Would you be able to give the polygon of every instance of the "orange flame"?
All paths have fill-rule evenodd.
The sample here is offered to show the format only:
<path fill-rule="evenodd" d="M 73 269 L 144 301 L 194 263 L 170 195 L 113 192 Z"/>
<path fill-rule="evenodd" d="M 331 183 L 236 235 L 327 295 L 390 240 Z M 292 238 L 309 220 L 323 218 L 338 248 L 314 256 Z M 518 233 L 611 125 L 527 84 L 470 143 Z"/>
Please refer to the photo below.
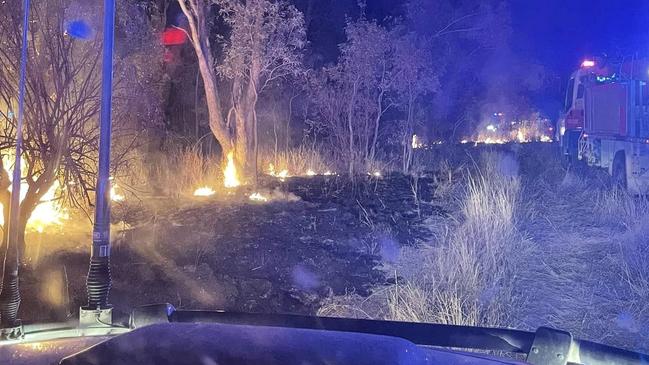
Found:
<path fill-rule="evenodd" d="M 241 184 L 237 175 L 236 167 L 234 163 L 233 152 L 229 152 L 227 156 L 227 164 L 224 170 L 224 186 L 227 188 L 234 188 L 240 186 Z"/>

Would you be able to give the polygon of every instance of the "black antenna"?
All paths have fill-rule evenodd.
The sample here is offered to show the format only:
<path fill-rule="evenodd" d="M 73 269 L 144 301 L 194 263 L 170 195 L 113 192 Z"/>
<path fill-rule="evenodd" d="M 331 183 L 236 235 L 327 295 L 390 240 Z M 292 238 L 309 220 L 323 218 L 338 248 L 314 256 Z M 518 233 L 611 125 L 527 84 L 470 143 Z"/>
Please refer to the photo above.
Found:
<path fill-rule="evenodd" d="M 104 0 L 103 51 L 100 124 L 99 164 L 96 188 L 95 221 L 94 220 L 91 258 L 87 281 L 88 306 L 80 308 L 80 325 L 84 326 L 101 325 L 110 325 L 112 321 L 112 307 L 108 302 L 108 296 L 111 286 L 110 263 L 110 201 L 109 197 L 110 185 L 109 177 L 110 173 L 111 114 L 112 81 L 115 5 L 115 0 Z"/>
<path fill-rule="evenodd" d="M 19 289 L 19 263 L 18 242 L 20 238 L 19 226 L 20 212 L 21 161 L 23 138 L 24 102 L 27 55 L 27 40 L 30 0 L 23 0 L 23 20 L 21 53 L 18 98 L 18 114 L 16 130 L 16 147 L 14 167 L 12 179 L 12 191 L 10 201 L 8 220 L 5 226 L 7 231 L 3 267 L 3 277 L 0 295 L 0 336 L 4 339 L 12 339 L 21 337 L 23 332 L 21 322 L 17 317 L 21 299 Z"/>
<path fill-rule="evenodd" d="M 22 38 L 18 98 L 18 115 L 16 129 L 16 144 L 15 159 L 12 180 L 12 189 L 10 201 L 8 220 L 4 226 L 7 231 L 3 265 L 3 277 L 0 295 L 0 339 L 14 339 L 22 337 L 23 333 L 21 322 L 18 318 L 18 311 L 21 300 L 19 289 L 19 261 L 18 242 L 20 238 L 19 226 L 20 213 L 21 158 L 23 141 L 24 102 L 27 55 L 27 40 L 30 0 L 23 0 L 23 15 Z"/>

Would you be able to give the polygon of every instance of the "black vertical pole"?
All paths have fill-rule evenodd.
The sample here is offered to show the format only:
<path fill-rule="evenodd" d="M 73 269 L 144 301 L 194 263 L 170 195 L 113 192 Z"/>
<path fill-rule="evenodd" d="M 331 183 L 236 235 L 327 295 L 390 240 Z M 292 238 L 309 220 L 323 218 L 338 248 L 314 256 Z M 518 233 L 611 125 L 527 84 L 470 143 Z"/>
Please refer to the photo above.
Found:
<path fill-rule="evenodd" d="M 5 254 L 3 264 L 3 277 L 0 295 L 0 321 L 2 329 L 2 338 L 14 338 L 22 335 L 21 324 L 18 318 L 18 311 L 21 301 L 19 289 L 19 278 L 18 274 L 19 264 L 18 246 L 20 235 L 18 222 L 20 218 L 21 159 L 23 140 L 24 101 L 27 57 L 27 41 L 30 0 L 23 0 L 23 9 L 22 38 L 18 98 L 18 116 L 16 128 L 16 147 L 14 167 L 12 179 L 12 190 L 10 202 L 8 220 L 5 225 L 7 232 L 5 246 Z"/>
<path fill-rule="evenodd" d="M 110 309 L 108 302 L 108 294 L 111 286 L 110 265 L 110 201 L 109 197 L 110 185 L 109 177 L 110 171 L 111 115 L 113 49 L 114 35 L 115 0 L 104 0 L 103 52 L 100 123 L 99 166 L 96 189 L 95 219 L 93 227 L 93 236 L 90 266 L 87 279 L 88 307 L 83 309 L 92 310 Z"/>

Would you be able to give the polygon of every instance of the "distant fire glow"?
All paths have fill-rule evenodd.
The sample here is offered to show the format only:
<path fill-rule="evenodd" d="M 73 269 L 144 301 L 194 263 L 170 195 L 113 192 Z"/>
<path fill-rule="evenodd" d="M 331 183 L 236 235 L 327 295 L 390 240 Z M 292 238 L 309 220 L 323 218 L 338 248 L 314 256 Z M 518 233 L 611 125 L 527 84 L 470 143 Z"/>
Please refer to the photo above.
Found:
<path fill-rule="evenodd" d="M 549 120 L 541 117 L 537 114 L 532 115 L 529 119 L 519 119 L 511 120 L 503 118 L 504 113 L 494 113 L 492 118 L 490 116 L 488 121 L 482 123 L 474 137 L 462 139 L 461 143 L 473 142 L 477 144 L 504 144 L 513 142 L 518 143 L 545 142 L 552 142 L 553 129 Z"/>
<path fill-rule="evenodd" d="M 215 194 L 215 191 L 209 187 L 205 186 L 206 187 L 201 187 L 195 190 L 193 194 L 195 196 L 207 197 L 211 196 Z"/>
<path fill-rule="evenodd" d="M 110 199 L 115 202 L 119 202 L 124 200 L 125 199 L 124 195 L 119 194 L 117 191 L 117 185 L 113 185 L 112 187 L 111 185 L 110 195 Z"/>
<path fill-rule="evenodd" d="M 583 67 L 593 67 L 595 66 L 595 62 L 592 60 L 584 60 L 581 65 Z"/>
<path fill-rule="evenodd" d="M 226 166 L 224 170 L 224 186 L 227 188 L 234 188 L 240 186 L 241 184 L 238 177 L 234 161 L 233 152 L 229 152 L 227 156 L 227 162 Z"/>

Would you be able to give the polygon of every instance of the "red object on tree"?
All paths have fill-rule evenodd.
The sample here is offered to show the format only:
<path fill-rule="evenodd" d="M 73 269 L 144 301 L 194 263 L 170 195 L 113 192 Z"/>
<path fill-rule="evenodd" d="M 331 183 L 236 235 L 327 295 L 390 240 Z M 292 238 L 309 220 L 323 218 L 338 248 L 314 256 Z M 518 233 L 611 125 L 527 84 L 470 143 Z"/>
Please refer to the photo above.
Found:
<path fill-rule="evenodd" d="M 163 45 L 168 46 L 177 45 L 181 45 L 185 43 L 187 39 L 186 34 L 183 30 L 178 28 L 173 27 L 171 28 L 167 28 L 163 31 L 162 36 L 162 41 Z"/>

